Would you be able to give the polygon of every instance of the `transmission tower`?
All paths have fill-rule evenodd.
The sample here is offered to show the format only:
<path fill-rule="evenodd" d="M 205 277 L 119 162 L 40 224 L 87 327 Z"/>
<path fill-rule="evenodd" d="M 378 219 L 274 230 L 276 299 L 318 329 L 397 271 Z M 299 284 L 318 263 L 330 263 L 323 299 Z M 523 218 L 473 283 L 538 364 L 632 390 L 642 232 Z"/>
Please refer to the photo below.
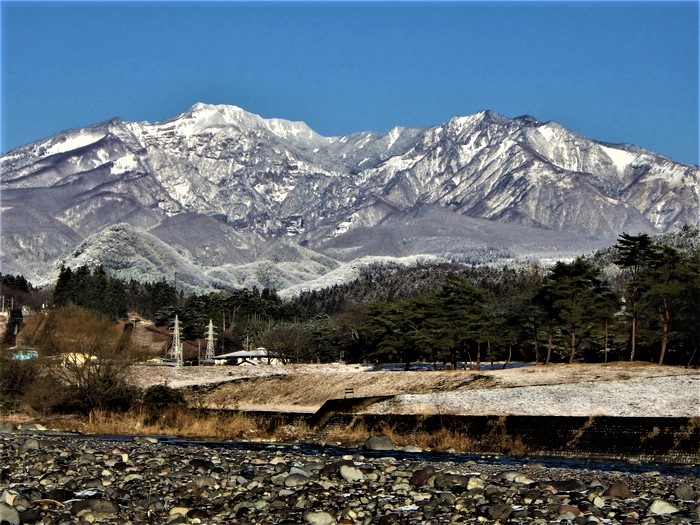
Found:
<path fill-rule="evenodd" d="M 171 357 L 174 361 L 177 367 L 183 367 L 183 360 L 182 345 L 180 337 L 180 329 L 178 316 L 176 314 L 173 333 L 173 340 L 171 352 Z"/>
<path fill-rule="evenodd" d="M 215 351 L 214 342 L 214 329 L 212 320 L 210 319 L 208 330 L 206 351 L 205 356 L 205 360 L 213 360 Z"/>

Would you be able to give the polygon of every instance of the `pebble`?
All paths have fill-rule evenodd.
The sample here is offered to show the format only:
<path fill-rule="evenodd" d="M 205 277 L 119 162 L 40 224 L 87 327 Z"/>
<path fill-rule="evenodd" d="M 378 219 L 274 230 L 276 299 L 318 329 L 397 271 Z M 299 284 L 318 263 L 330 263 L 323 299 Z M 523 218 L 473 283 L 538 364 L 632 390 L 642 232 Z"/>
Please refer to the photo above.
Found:
<path fill-rule="evenodd" d="M 220 446 L 178 445 L 153 439 L 103 440 L 72 436 L 0 434 L 0 523 L 13 525 L 38 524 L 106 523 L 113 525 L 172 524 L 301 525 L 363 524 L 394 525 L 472 523 L 616 525 L 700 524 L 700 479 L 694 475 L 643 474 L 582 468 L 556 468 L 533 462 L 507 466 L 492 463 L 417 460 L 399 457 L 364 457 L 360 452 L 339 457 L 323 451 L 316 455 L 303 453 L 298 447 L 271 444 L 260 449 L 240 450 Z"/>

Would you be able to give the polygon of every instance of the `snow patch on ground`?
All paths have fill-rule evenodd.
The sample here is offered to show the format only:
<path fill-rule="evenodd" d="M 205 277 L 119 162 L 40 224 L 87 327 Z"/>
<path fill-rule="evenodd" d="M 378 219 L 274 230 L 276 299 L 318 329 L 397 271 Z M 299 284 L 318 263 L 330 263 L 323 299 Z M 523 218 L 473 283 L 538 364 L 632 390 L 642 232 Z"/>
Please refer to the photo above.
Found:
<path fill-rule="evenodd" d="M 113 175 L 125 173 L 129 171 L 133 171 L 138 169 L 138 162 L 134 154 L 129 154 L 115 160 L 114 165 L 111 171 Z"/>
<path fill-rule="evenodd" d="M 622 150 L 605 146 L 601 146 L 606 155 L 611 159 L 613 163 L 616 167 L 619 172 L 623 172 L 630 163 L 636 158 L 635 154 Z"/>
<path fill-rule="evenodd" d="M 693 376 L 657 377 L 610 381 L 594 381 L 553 385 L 528 386 L 505 388 L 487 388 L 465 391 L 399 395 L 394 399 L 368 407 L 367 413 L 432 413 L 474 415 L 537 415 L 560 416 L 607 416 L 630 417 L 648 416 L 663 417 L 700 417 L 700 374 Z"/>
<path fill-rule="evenodd" d="M 559 131 L 557 126 L 551 123 L 547 123 L 538 127 L 537 131 L 545 140 L 549 142 L 553 140 Z"/>
<path fill-rule="evenodd" d="M 46 155 L 53 155 L 77 149 L 94 143 L 100 140 L 104 137 L 104 134 L 84 133 L 78 133 L 78 134 L 66 137 L 64 140 L 53 145 L 46 151 Z"/>

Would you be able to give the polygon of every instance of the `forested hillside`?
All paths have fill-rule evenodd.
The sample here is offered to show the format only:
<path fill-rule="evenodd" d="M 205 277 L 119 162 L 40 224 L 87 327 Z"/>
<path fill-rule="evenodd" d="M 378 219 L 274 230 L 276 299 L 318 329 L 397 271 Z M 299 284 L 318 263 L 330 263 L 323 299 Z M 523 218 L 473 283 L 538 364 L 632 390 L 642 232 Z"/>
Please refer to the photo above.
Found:
<path fill-rule="evenodd" d="M 283 302 L 272 289 L 235 290 L 198 296 L 179 293 L 174 285 L 163 281 L 154 283 L 123 282 L 107 276 L 102 268 L 62 268 L 53 293 L 54 307 L 71 304 L 99 311 L 115 319 L 132 312 L 168 326 L 178 314 L 185 339 L 202 338 L 211 319 L 215 327 L 218 352 L 263 345 L 289 362 L 337 361 L 410 363 L 417 360 L 455 365 L 467 361 L 478 367 L 482 361 L 520 360 L 550 362 L 639 360 L 697 366 L 700 360 L 700 233 L 698 227 L 686 227 L 674 233 L 656 237 L 623 234 L 612 248 L 549 267 L 536 265 L 474 266 L 424 264 L 412 267 L 374 265 L 365 269 L 355 281 L 317 291 L 308 291 Z"/>

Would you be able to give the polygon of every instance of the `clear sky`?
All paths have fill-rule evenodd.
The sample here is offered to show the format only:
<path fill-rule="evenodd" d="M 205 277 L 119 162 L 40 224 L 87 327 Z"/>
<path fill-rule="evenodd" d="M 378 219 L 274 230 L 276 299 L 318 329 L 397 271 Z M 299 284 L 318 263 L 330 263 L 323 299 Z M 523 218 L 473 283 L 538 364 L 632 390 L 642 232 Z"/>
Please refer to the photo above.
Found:
<path fill-rule="evenodd" d="M 154 122 L 180 114 L 196 102 L 236 105 L 262 116 L 304 121 L 319 133 L 329 136 L 367 130 L 385 132 L 395 125 L 420 126 L 439 124 L 455 116 L 491 109 L 510 118 L 528 113 L 542 121 L 552 120 L 596 140 L 637 144 L 682 162 L 698 164 L 698 134 L 699 2 L 385 2 L 84 2 L 2 2 L 2 142 L 2 152 L 68 128 L 85 126 L 111 118 Z"/>

